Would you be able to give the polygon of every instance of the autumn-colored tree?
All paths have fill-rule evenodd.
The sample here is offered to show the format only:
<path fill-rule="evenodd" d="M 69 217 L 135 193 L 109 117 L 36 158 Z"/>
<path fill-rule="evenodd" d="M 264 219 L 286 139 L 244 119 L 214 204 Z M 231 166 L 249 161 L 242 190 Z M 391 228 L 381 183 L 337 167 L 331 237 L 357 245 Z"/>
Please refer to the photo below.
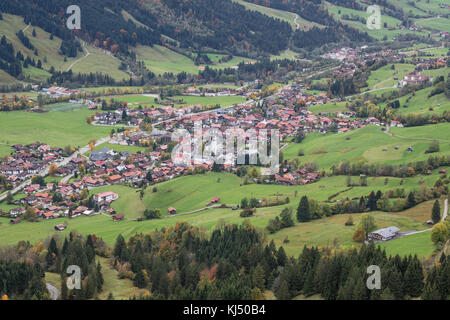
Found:
<path fill-rule="evenodd" d="M 49 169 L 49 175 L 52 176 L 56 176 L 54 175 L 58 172 L 58 168 L 56 164 L 55 163 L 51 163 Z"/>
<path fill-rule="evenodd" d="M 360 228 L 358 228 L 353 235 L 352 239 L 356 242 L 364 242 L 365 238 L 366 240 L 366 236 L 365 231 Z"/>

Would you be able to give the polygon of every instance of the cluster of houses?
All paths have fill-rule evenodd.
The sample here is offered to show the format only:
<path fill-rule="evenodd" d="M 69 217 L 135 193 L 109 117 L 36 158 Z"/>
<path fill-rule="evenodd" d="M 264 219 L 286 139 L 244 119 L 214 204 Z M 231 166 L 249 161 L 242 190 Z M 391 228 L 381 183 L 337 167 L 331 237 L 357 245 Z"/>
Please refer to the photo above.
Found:
<path fill-rule="evenodd" d="M 44 88 L 43 87 L 42 92 L 54 98 L 69 96 L 76 94 L 80 94 L 83 92 L 82 91 L 75 89 L 70 89 L 62 87 L 53 86 L 49 88 Z"/>
<path fill-rule="evenodd" d="M 48 183 L 43 186 L 38 184 L 33 184 L 24 189 L 25 196 L 19 202 L 22 206 L 10 210 L 9 214 L 13 219 L 11 223 L 18 223 L 25 212 L 26 208 L 33 208 L 36 218 L 49 219 L 54 219 L 60 217 L 65 217 L 74 218 L 82 215 L 87 216 L 94 215 L 103 212 L 115 213 L 110 206 L 113 201 L 117 200 L 119 196 L 112 192 L 106 192 L 95 194 L 89 201 L 83 198 L 83 190 L 88 189 L 94 186 L 100 186 L 104 184 L 103 180 L 96 181 L 93 178 L 85 176 L 83 179 L 69 183 Z M 84 203 L 88 202 L 89 207 Z"/>
<path fill-rule="evenodd" d="M 13 153 L 9 156 L 5 157 L 0 163 L 0 175 L 4 175 L 13 188 L 14 187 L 24 181 L 41 172 L 51 163 L 56 162 L 62 159 L 63 149 L 56 147 L 52 148 L 47 144 L 37 142 L 27 145 L 16 144 L 12 146 Z"/>
<path fill-rule="evenodd" d="M 431 82 L 432 81 L 432 77 L 424 75 L 422 75 L 418 72 L 416 71 L 412 73 L 404 76 L 404 77 L 399 83 L 400 86 L 403 87 L 410 84 L 420 84 L 429 81 Z"/>

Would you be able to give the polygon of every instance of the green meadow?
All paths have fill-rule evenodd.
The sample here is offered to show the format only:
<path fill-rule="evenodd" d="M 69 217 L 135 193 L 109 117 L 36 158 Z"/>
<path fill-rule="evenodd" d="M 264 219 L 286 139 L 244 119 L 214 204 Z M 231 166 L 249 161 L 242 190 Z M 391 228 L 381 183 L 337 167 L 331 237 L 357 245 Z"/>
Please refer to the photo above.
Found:
<path fill-rule="evenodd" d="M 448 18 L 442 17 L 434 17 L 436 18 L 431 18 L 419 19 L 415 21 L 416 24 L 425 27 L 425 28 L 430 29 L 450 32 L 450 22 Z"/>
<path fill-rule="evenodd" d="M 444 93 L 428 97 L 431 92 L 433 91 L 434 87 L 430 87 L 415 92 L 414 95 L 410 94 L 404 96 L 398 99 L 400 103 L 400 108 L 395 111 L 398 113 L 404 113 L 402 114 L 412 113 L 425 114 L 430 113 L 430 114 L 434 113 L 441 114 L 445 111 L 450 109 L 450 100 L 446 97 Z M 407 99 L 410 99 L 407 103 Z"/>
<path fill-rule="evenodd" d="M 44 69 L 39 69 L 32 67 L 24 68 L 24 76 L 33 81 L 43 81 L 51 75 L 47 72 L 52 66 L 57 70 L 65 71 L 73 64 L 72 71 L 78 73 L 102 72 L 108 74 L 117 80 L 121 80 L 129 77 L 126 73 L 118 69 L 120 62 L 116 59 L 89 45 L 86 46 L 90 55 L 84 58 L 86 51 L 78 52 L 77 58 L 71 58 L 67 57 L 67 61 L 64 61 L 64 56 L 59 54 L 59 50 L 62 40 L 56 37 L 50 40 L 50 34 L 39 27 L 33 26 L 27 27 L 22 17 L 9 14 L 3 14 L 3 20 L 0 20 L 0 36 L 5 35 L 10 43 L 12 43 L 16 51 L 20 50 L 26 58 L 27 55 L 36 60 L 40 59 Z M 20 30 L 25 30 L 24 33 L 30 40 L 33 45 L 38 51 L 38 56 L 34 56 L 34 51 L 27 48 L 20 41 L 16 34 Z M 9 81 L 8 77 L 0 74 L 0 82 Z M 32 36 L 33 28 L 36 32 L 36 37 Z M 47 62 L 43 61 L 45 57 Z"/>
<path fill-rule="evenodd" d="M 289 23 L 295 30 L 298 24 L 300 29 L 304 30 L 308 30 L 314 26 L 322 27 L 321 25 L 311 21 L 306 20 L 299 16 L 296 21 L 297 25 L 295 22 L 295 14 L 285 11 L 271 8 L 264 6 L 251 3 L 241 0 L 232 0 L 246 7 L 249 10 L 256 11 L 279 20 L 285 21 Z"/>
<path fill-rule="evenodd" d="M 370 15 L 364 11 L 360 11 L 339 6 L 326 2 L 324 2 L 329 12 L 333 14 L 335 18 L 346 24 L 351 26 L 363 32 L 367 32 L 371 37 L 381 40 L 385 37 L 390 40 L 394 38 L 399 34 L 412 33 L 425 35 L 426 33 L 422 32 L 420 33 L 407 30 L 401 30 L 395 29 L 390 31 L 389 28 L 394 27 L 401 25 L 401 21 L 397 19 L 387 15 L 383 14 L 381 19 L 382 27 L 380 30 L 372 30 L 368 29 L 365 23 L 364 24 L 360 21 L 354 21 L 343 19 L 343 15 L 352 16 L 357 16 L 361 18 L 367 19 Z M 386 24 L 386 27 L 383 25 Z"/>
<path fill-rule="evenodd" d="M 395 85 L 401 80 L 402 80 L 404 76 L 410 73 L 414 70 L 414 65 L 410 64 L 394 64 L 395 69 L 392 69 L 392 64 L 390 64 L 371 72 L 371 73 L 368 79 L 368 88 L 372 90 L 375 89 L 389 88 Z M 397 80 L 393 79 L 397 76 Z"/>
<path fill-rule="evenodd" d="M 347 111 L 346 103 L 345 101 L 343 102 L 333 102 L 321 105 L 315 105 L 309 108 L 309 111 L 314 112 L 312 113 L 317 115 L 317 114 L 326 112 L 327 113 L 336 113 L 343 112 Z"/>
<path fill-rule="evenodd" d="M 162 101 L 159 102 L 164 105 L 174 105 L 174 107 L 179 108 L 186 106 L 193 105 L 198 105 L 200 104 L 205 106 L 218 104 L 222 107 L 233 106 L 231 105 L 242 103 L 246 101 L 246 99 L 240 96 L 220 96 L 216 97 L 194 96 L 172 96 L 174 97 L 169 97 Z M 157 107 L 158 105 L 155 101 L 154 97 L 142 95 L 134 95 L 130 95 L 116 96 L 109 99 L 113 99 L 117 101 L 122 101 L 127 102 L 131 106 L 136 106 L 140 105 L 145 106 L 152 106 Z"/>
<path fill-rule="evenodd" d="M 109 135 L 111 129 L 106 127 L 96 126 L 91 126 L 86 123 L 86 118 L 95 112 L 85 109 L 63 112 L 52 111 L 45 113 L 38 113 L 23 111 L 7 112 L 3 112 L 0 117 L 0 143 L 17 144 L 26 144 L 38 141 L 47 143 L 53 146 L 63 147 L 69 145 L 76 147 L 87 145 L 91 140 L 101 138 Z M 0 148 L 0 152 L 5 152 L 4 148 Z M 0 155 L 5 155 L 5 153 L 1 153 Z"/>
<path fill-rule="evenodd" d="M 406 128 L 391 128 L 395 136 L 391 136 L 381 131 L 381 127 L 375 126 L 368 126 L 345 133 L 341 134 L 310 134 L 300 143 L 292 143 L 283 150 L 284 159 L 291 159 L 298 158 L 301 163 L 314 162 L 321 168 L 328 169 L 333 165 L 346 160 L 351 162 L 362 161 L 368 163 L 381 163 L 398 164 L 416 161 L 426 160 L 430 155 L 424 153 L 430 144 L 430 141 L 409 139 L 404 139 L 396 136 L 397 134 L 403 136 L 411 138 L 426 138 L 430 139 L 437 138 L 450 141 L 450 126 L 447 122 L 443 124 Z M 448 142 L 440 142 L 440 152 L 432 155 L 448 154 L 450 150 L 450 146 Z M 299 150 L 303 150 L 305 156 L 298 156 Z M 406 151 L 411 145 L 415 151 L 412 152 Z M 387 151 L 383 151 L 386 147 Z"/>
<path fill-rule="evenodd" d="M 166 47 L 157 45 L 150 47 L 137 45 L 136 52 L 138 59 L 144 61 L 147 68 L 156 74 L 159 75 L 166 73 L 172 73 L 176 74 L 182 72 L 193 74 L 197 74 L 205 66 L 203 65 L 196 66 L 191 59 Z M 224 63 L 220 63 L 217 61 L 225 55 L 219 54 L 214 54 L 210 53 L 208 55 L 213 62 L 217 63 L 209 66 L 209 67 L 218 69 L 229 68 L 241 62 L 249 62 L 254 60 L 241 57 L 233 57 L 233 59 Z"/>
<path fill-rule="evenodd" d="M 104 215 L 99 215 L 91 217 L 80 217 L 72 219 L 60 218 L 53 220 L 48 220 L 37 223 L 23 222 L 17 225 L 8 225 L 8 219 L 0 218 L 0 243 L 7 245 L 15 244 L 18 240 L 27 240 L 33 243 L 51 236 L 55 233 L 53 227 L 58 223 L 64 223 L 68 229 L 58 233 L 60 237 L 64 237 L 74 230 L 84 234 L 94 234 L 104 239 L 109 245 L 113 245 L 116 238 L 120 234 L 127 238 L 136 233 L 147 233 L 152 230 L 174 225 L 178 222 L 184 221 L 211 231 L 219 224 L 240 224 L 245 220 L 239 217 L 239 211 L 234 211 L 230 209 L 212 209 L 188 215 L 171 217 L 156 220 L 134 221 L 126 215 L 126 220 L 119 222 L 113 222 L 111 218 Z M 351 240 L 356 226 L 344 226 L 349 214 L 341 214 L 305 223 L 296 223 L 294 227 L 287 228 L 268 236 L 268 240 L 274 240 L 276 245 L 284 247 L 288 255 L 298 256 L 304 245 L 311 246 L 332 246 L 337 245 L 345 247 L 359 246 Z M 396 225 L 403 231 L 416 230 L 423 230 L 427 228 L 424 223 L 428 217 L 411 215 L 406 212 L 393 213 L 377 212 L 371 213 L 374 217 L 378 228 Z M 426 258 L 433 250 L 429 232 L 425 232 L 429 236 L 405 238 L 395 240 L 382 245 L 389 247 L 388 252 L 392 254 L 398 253 L 404 255 L 416 253 Z M 279 214 L 284 207 L 291 206 L 294 210 L 297 205 L 297 200 L 289 205 L 257 209 L 256 214 L 248 220 L 256 227 L 262 229 L 267 225 L 269 220 Z M 433 205 L 429 202 L 417 206 L 418 210 L 428 210 Z M 352 214 L 355 225 L 359 222 L 360 214 Z M 415 240 L 413 246 L 403 245 L 402 242 Z M 397 250 L 397 241 L 402 244 Z M 286 238 L 290 241 L 285 243 Z"/>
<path fill-rule="evenodd" d="M 330 196 L 341 193 L 333 199 L 357 198 L 363 195 L 367 195 L 373 190 L 385 191 L 396 188 L 403 188 L 407 191 L 416 190 L 423 184 L 430 186 L 437 180 L 439 170 L 435 170 L 431 175 L 420 175 L 403 179 L 390 177 L 386 184 L 385 177 L 369 177 L 367 180 L 368 186 L 357 186 L 349 190 L 346 184 L 346 176 L 335 176 L 323 178 L 318 182 L 302 186 L 294 186 L 255 184 L 243 185 L 243 179 L 228 173 L 210 173 L 195 175 L 188 175 L 157 184 L 146 189 L 142 201 L 140 197 L 140 189 L 134 189 L 124 185 L 106 186 L 94 189 L 90 193 L 95 194 L 107 191 L 113 191 L 121 197 L 111 205 L 118 212 L 123 213 L 131 219 L 142 217 L 143 213 L 146 208 L 160 209 L 163 216 L 169 216 L 168 207 L 174 207 L 178 213 L 186 213 L 205 208 L 212 198 L 217 197 L 221 199 L 220 203 L 230 205 L 238 205 L 243 197 L 270 200 L 285 200 L 288 196 L 292 203 L 304 194 L 319 201 L 326 201 Z M 353 182 L 358 182 L 360 177 L 352 177 Z"/>

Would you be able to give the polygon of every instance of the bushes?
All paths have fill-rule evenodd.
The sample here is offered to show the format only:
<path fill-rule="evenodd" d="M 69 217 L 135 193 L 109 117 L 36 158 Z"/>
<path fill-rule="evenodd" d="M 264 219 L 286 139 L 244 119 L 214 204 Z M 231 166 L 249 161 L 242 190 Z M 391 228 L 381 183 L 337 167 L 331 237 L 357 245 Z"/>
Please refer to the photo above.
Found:
<path fill-rule="evenodd" d="M 365 233 L 362 229 L 358 228 L 355 232 L 352 237 L 353 241 L 363 243 L 365 239 L 366 238 Z"/>
<path fill-rule="evenodd" d="M 273 234 L 281 229 L 293 226 L 295 224 L 293 219 L 292 216 L 292 208 L 284 208 L 280 215 L 280 217 L 277 216 L 275 219 L 271 219 L 268 224 L 266 228 L 269 233 Z"/>
<path fill-rule="evenodd" d="M 244 208 L 240 213 L 240 217 L 244 218 L 253 216 L 253 215 L 256 211 L 256 209 L 248 207 L 246 208 Z"/>
<path fill-rule="evenodd" d="M 425 154 L 439 152 L 440 150 L 439 146 L 439 142 L 437 141 L 433 141 L 425 152 Z"/>
<path fill-rule="evenodd" d="M 345 226 L 353 226 L 354 224 L 353 219 L 351 215 L 349 215 L 349 216 L 346 222 L 345 221 Z"/>

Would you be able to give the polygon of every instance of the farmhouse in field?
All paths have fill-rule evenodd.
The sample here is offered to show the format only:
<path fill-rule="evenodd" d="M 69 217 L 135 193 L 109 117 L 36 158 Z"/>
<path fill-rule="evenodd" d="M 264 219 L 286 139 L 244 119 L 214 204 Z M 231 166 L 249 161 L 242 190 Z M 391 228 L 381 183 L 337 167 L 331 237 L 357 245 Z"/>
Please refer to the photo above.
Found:
<path fill-rule="evenodd" d="M 400 229 L 394 226 L 393 226 L 385 228 L 381 229 L 380 229 L 369 234 L 368 237 L 369 240 L 382 241 L 387 241 L 392 239 L 396 237 L 399 233 Z"/>

